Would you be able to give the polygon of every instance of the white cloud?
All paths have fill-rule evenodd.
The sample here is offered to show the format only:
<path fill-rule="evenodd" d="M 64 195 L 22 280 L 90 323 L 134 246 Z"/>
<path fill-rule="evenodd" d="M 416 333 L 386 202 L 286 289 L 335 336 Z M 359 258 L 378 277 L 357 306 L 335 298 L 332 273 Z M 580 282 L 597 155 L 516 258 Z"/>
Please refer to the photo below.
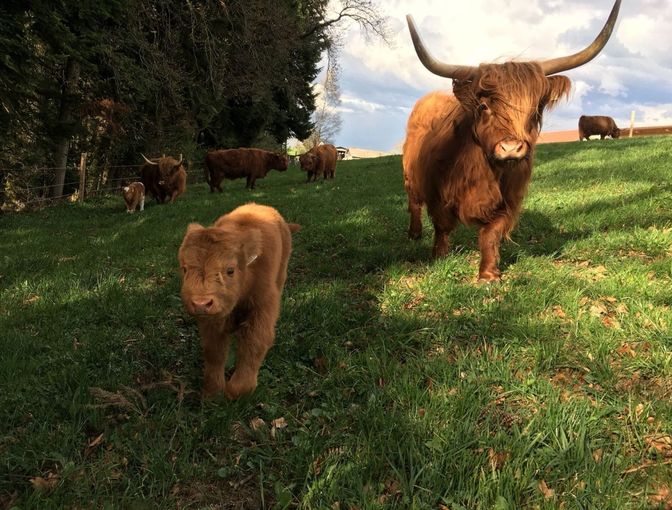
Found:
<path fill-rule="evenodd" d="M 577 51 L 591 42 L 605 21 L 611 8 L 612 0 L 509 0 L 476 0 L 460 3 L 459 9 L 448 7 L 446 0 L 378 0 L 390 20 L 392 48 L 374 40 L 365 40 L 353 26 L 346 38 L 341 57 L 341 75 L 342 104 L 339 109 L 345 122 L 338 143 L 387 150 L 403 138 L 407 116 L 416 100 L 430 90 L 450 88 L 450 81 L 433 75 L 418 61 L 406 26 L 405 15 L 411 13 L 427 46 L 436 58 L 460 64 L 476 65 L 481 62 L 549 58 Z M 631 110 L 637 110 L 638 123 L 672 123 L 670 101 L 672 86 L 672 53 L 670 45 L 672 29 L 672 0 L 630 0 L 623 3 L 615 33 L 602 54 L 588 64 L 566 73 L 574 83 L 573 94 L 569 101 L 548 114 L 544 124 L 546 130 L 574 128 L 580 114 L 609 114 L 627 124 Z M 367 115 L 367 130 L 360 129 L 362 115 Z"/>

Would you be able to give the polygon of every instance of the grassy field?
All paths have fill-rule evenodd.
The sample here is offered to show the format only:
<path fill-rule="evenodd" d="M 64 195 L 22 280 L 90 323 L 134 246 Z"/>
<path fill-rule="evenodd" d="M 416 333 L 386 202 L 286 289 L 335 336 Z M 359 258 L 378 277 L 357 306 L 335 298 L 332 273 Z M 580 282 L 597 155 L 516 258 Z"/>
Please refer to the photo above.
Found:
<path fill-rule="evenodd" d="M 429 259 L 432 228 L 426 220 L 423 241 L 409 242 L 399 157 L 339 163 L 334 181 L 306 185 L 299 169 L 270 174 L 248 193 L 243 181 L 225 182 L 225 193 L 211 195 L 204 184 L 194 186 L 173 205 L 149 205 L 143 214 L 127 215 L 120 196 L 0 218 L 0 507 L 30 508 L 421 509 L 672 508 L 672 137 L 539 146 L 533 181 L 520 224 L 502 251 L 503 282 L 477 285 L 478 255 L 475 230 L 458 229 L 450 256 L 437 262 Z M 304 225 L 295 240 L 276 343 L 261 369 L 257 392 L 236 402 L 200 400 L 201 364 L 196 324 L 181 308 L 176 253 L 188 222 L 208 223 L 248 200 L 277 207 L 287 220 Z"/>

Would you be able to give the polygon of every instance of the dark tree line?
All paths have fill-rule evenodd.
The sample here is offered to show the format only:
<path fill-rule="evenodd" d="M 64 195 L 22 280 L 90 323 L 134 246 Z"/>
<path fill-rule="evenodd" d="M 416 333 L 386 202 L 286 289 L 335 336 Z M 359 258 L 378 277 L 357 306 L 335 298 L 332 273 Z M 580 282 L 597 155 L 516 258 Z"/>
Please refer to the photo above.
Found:
<path fill-rule="evenodd" d="M 18 169 L 36 165 L 64 168 L 79 160 L 79 152 L 88 152 L 91 164 L 101 169 L 113 163 L 138 163 L 140 151 L 150 155 L 168 153 L 195 156 L 199 149 L 211 147 L 261 146 L 270 147 L 282 145 L 288 137 L 307 138 L 312 128 L 311 115 L 316 109 L 312 86 L 322 53 L 332 44 L 332 19 L 327 11 L 328 0 L 3 0 L 0 8 L 0 168 Z M 56 173 L 56 182 L 63 183 L 65 170 Z M 364 8 L 371 2 L 361 1 Z"/>

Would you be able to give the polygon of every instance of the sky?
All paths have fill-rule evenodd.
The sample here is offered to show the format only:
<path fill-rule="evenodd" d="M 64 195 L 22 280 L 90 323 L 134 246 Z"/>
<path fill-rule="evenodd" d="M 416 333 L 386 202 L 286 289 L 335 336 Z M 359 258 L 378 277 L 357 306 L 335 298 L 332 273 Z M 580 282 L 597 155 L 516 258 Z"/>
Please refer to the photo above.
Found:
<path fill-rule="evenodd" d="M 475 65 L 484 62 L 545 59 L 574 53 L 589 45 L 601 30 L 614 2 L 609 0 L 378 0 L 378 4 L 387 17 L 392 40 L 390 47 L 375 39 L 367 40 L 355 24 L 348 28 L 339 54 L 341 102 L 337 107 L 342 120 L 342 129 L 333 142 L 338 145 L 384 151 L 399 151 L 405 135 L 406 122 L 415 101 L 432 90 L 451 90 L 451 80 L 433 75 L 420 63 L 415 53 L 404 16 L 411 13 L 425 44 L 435 58 L 454 64 Z M 570 99 L 544 115 L 544 131 L 576 129 L 580 114 L 612 116 L 620 127 L 628 127 L 633 109 L 636 125 L 672 125 L 672 0 L 623 0 L 615 30 L 601 54 L 585 65 L 563 73 L 573 81 L 573 91 Z"/>

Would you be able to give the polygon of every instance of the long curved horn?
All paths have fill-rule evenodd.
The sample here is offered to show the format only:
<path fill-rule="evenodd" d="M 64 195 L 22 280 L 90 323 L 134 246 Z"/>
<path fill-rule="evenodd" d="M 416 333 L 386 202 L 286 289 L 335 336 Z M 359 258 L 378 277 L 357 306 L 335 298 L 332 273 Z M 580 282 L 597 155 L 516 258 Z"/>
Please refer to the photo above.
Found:
<path fill-rule="evenodd" d="M 148 164 L 152 165 L 156 165 L 160 164 L 158 162 L 154 162 L 150 160 L 145 156 L 141 152 L 141 155 L 145 160 Z"/>
<path fill-rule="evenodd" d="M 181 154 L 180 153 L 180 158 L 176 166 L 178 166 L 182 164 L 183 159 L 183 155 Z"/>
<path fill-rule="evenodd" d="M 597 37 L 590 46 L 579 52 L 568 56 L 555 58 L 539 62 L 546 76 L 575 68 L 580 66 L 588 62 L 598 55 L 609 39 L 614 28 L 620 7 L 621 0 L 616 0 L 606 23 Z"/>
<path fill-rule="evenodd" d="M 468 79 L 476 72 L 477 68 L 472 66 L 454 65 L 441 62 L 432 57 L 426 49 L 418 33 L 411 15 L 406 16 L 409 29 L 417 55 L 422 63 L 428 70 L 437 75 L 448 78 L 464 79 Z"/>

